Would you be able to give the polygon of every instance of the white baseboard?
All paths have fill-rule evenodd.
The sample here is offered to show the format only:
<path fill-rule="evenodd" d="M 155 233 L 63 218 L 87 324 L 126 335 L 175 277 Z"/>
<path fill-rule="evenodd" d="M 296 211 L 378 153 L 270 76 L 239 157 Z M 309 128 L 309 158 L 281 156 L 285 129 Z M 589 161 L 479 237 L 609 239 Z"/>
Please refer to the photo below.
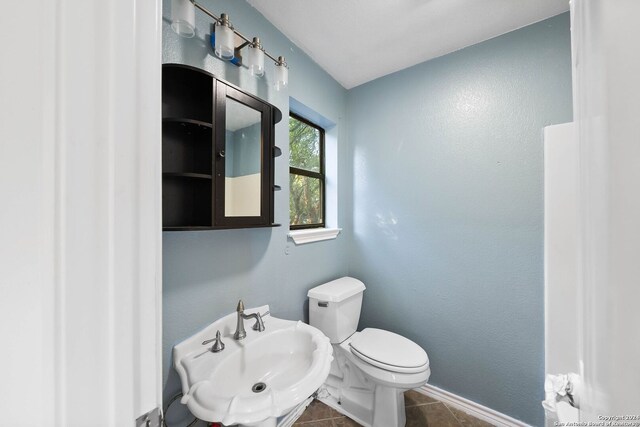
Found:
<path fill-rule="evenodd" d="M 427 384 L 416 390 L 426 395 L 442 402 L 452 407 L 462 411 L 474 417 L 500 427 L 531 427 L 530 425 L 506 415 L 484 406 L 429 384 Z"/>

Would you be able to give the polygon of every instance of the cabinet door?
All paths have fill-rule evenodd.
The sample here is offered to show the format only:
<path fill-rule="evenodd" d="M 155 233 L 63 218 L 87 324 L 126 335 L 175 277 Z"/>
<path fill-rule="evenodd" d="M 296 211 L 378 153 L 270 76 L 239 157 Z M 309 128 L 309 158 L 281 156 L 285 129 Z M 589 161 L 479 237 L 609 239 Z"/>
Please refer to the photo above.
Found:
<path fill-rule="evenodd" d="M 227 85 L 220 81 L 216 81 L 215 108 L 215 148 L 214 223 L 216 227 L 261 226 L 269 225 L 270 219 L 271 163 L 271 110 L 270 106 Z"/>

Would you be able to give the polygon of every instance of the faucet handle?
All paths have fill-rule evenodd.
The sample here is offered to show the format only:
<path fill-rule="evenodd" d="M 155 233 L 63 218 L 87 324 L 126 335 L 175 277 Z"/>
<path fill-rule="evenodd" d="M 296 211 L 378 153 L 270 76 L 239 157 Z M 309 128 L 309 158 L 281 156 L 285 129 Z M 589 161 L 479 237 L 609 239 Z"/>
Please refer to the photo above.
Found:
<path fill-rule="evenodd" d="M 271 313 L 268 311 L 262 314 L 258 313 L 257 314 L 256 321 L 252 327 L 252 329 L 259 332 L 263 332 L 265 329 L 264 323 L 262 317 L 267 315 Z"/>
<path fill-rule="evenodd" d="M 210 350 L 215 353 L 222 351 L 223 349 L 224 351 L 225 345 L 221 339 L 221 334 L 219 330 L 218 330 L 216 334 L 216 337 L 213 339 L 206 340 L 202 342 L 202 345 L 206 345 L 212 342 L 214 343 Z"/>

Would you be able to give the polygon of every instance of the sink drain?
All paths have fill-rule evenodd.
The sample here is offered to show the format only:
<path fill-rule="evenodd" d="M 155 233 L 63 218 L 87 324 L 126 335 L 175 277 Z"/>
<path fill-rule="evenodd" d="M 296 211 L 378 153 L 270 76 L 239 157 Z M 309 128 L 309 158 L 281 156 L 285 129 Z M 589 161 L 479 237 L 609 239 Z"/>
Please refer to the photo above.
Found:
<path fill-rule="evenodd" d="M 255 393 L 259 393 L 265 390 L 267 386 L 266 385 L 265 383 L 261 382 L 260 382 L 253 385 L 252 390 Z"/>

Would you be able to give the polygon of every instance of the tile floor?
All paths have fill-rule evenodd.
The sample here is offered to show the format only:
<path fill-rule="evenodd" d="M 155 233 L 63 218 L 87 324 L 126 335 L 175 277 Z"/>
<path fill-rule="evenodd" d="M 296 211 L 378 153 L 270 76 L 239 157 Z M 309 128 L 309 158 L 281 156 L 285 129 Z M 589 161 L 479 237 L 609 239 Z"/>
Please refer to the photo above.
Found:
<path fill-rule="evenodd" d="M 406 427 L 489 427 L 491 424 L 475 418 L 432 398 L 415 391 L 407 391 L 405 395 L 406 417 Z M 318 401 L 313 402 L 293 426 L 298 427 L 359 427 L 360 425 L 329 407 Z"/>

